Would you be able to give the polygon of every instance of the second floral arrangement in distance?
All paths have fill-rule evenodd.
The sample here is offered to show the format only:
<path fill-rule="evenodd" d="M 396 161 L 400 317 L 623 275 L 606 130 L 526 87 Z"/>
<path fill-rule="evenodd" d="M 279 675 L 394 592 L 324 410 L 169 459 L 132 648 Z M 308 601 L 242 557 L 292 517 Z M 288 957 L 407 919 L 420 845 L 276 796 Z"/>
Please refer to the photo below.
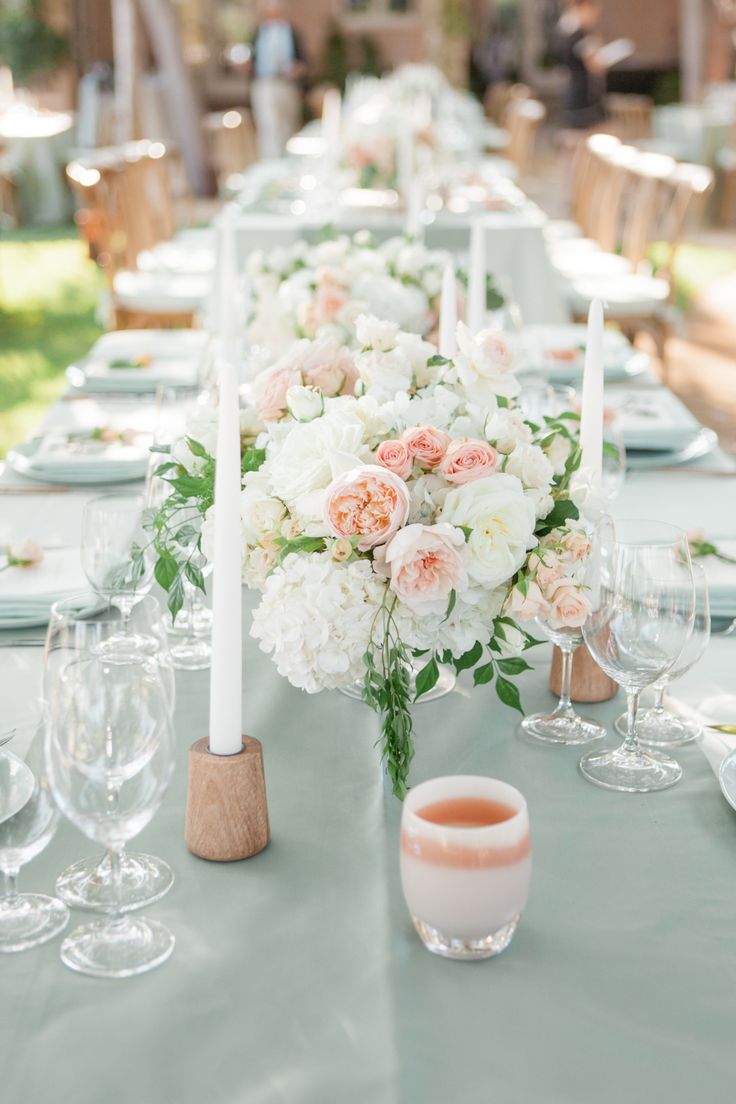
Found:
<path fill-rule="evenodd" d="M 569 411 L 536 425 L 526 420 L 514 402 L 520 390 L 509 351 L 500 333 L 488 330 L 473 335 L 460 323 L 457 354 L 451 361 L 438 355 L 432 345 L 386 321 L 362 315 L 356 320 L 357 352 L 330 340 L 302 341 L 245 389 L 242 412 L 242 550 L 244 583 L 263 592 L 250 631 L 284 677 L 307 692 L 361 687 L 362 697 L 381 714 L 384 756 L 395 794 L 405 795 L 413 747 L 411 704 L 435 687 L 443 664 L 472 673 L 475 685 L 493 684 L 501 703 L 521 708 L 513 677 L 529 667 L 521 652 L 536 642 L 521 625 L 538 615 L 559 626 L 580 626 L 589 607 L 579 576 L 589 546 L 572 483 L 580 462 L 576 415 Z M 172 491 L 150 523 L 158 578 L 168 591 L 173 611 L 192 534 L 177 535 L 182 510 L 195 508 L 202 519 L 199 547 L 209 555 L 213 520 L 216 410 L 205 406 L 194 417 L 187 437 L 175 443 L 158 471 Z"/>

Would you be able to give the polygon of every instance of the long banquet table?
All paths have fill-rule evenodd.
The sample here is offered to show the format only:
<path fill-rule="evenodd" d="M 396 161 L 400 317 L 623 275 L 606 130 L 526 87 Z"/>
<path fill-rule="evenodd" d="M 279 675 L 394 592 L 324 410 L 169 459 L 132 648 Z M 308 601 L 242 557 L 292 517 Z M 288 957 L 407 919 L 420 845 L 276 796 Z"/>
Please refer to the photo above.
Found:
<path fill-rule="evenodd" d="M 131 847 L 155 852 L 173 865 L 177 880 L 169 895 L 149 910 L 177 934 L 173 959 L 148 975 L 116 983 L 74 975 L 59 962 L 59 940 L 0 960 L 0 1097 L 4 1104 L 41 1104 L 51 1098 L 83 1104 L 196 1104 L 433 1104 L 450 1100 L 465 1104 L 643 1104 L 730 1101 L 736 1081 L 735 1019 L 736 977 L 736 819 L 698 747 L 683 748 L 684 780 L 673 789 L 653 796 L 610 793 L 587 784 L 576 770 L 577 750 L 532 747 L 515 736 L 516 717 L 498 703 L 491 688 L 461 688 L 441 701 L 416 708 L 417 748 L 412 781 L 444 773 L 477 772 L 500 777 L 518 786 L 528 798 L 535 852 L 531 899 L 511 948 L 498 958 L 472 965 L 436 959 L 423 949 L 411 926 L 401 895 L 398 870 L 399 803 L 383 788 L 376 749 L 377 719 L 366 707 L 335 692 L 307 698 L 280 679 L 271 663 L 249 640 L 245 655 L 244 714 L 248 731 L 263 741 L 272 832 L 271 844 L 260 856 L 232 865 L 207 864 L 188 853 L 182 840 L 188 746 L 206 733 L 208 672 L 180 673 L 177 680 L 178 767 L 160 813 Z M 682 473 L 633 473 L 616 505 L 619 515 L 663 518 L 722 537 L 736 535 L 731 479 Z M 67 545 L 77 545 L 82 504 L 100 489 L 55 494 L 11 495 L 0 498 L 2 529 Z M 41 648 L 1 648 L 0 689 L 5 720 L 31 712 L 40 685 Z M 735 639 L 716 636 L 702 662 L 677 686 L 677 694 L 693 703 L 734 687 Z M 47 850 L 21 872 L 21 889 L 51 892 L 58 872 L 94 848 L 64 822 Z M 549 705 L 547 648 L 529 654 L 536 669 L 520 680 L 527 710 Z M 53 424 L 69 424 L 80 404 L 59 402 L 49 415 Z M 589 710 L 610 725 L 623 706 L 620 698 Z M 716 455 L 700 465 L 724 467 L 728 458 Z M 120 405 L 108 399 L 101 410 L 119 414 Z M 0 485 L 21 482 L 6 470 Z"/>

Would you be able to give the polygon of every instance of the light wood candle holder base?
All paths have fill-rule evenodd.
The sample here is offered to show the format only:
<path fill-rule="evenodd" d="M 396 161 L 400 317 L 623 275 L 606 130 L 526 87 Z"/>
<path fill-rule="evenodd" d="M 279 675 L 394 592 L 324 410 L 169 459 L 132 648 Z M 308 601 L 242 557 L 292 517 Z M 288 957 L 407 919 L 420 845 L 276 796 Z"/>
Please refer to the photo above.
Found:
<path fill-rule="evenodd" d="M 617 693 L 619 687 L 595 662 L 585 644 L 580 644 L 573 656 L 571 691 L 571 697 L 574 702 L 589 703 L 608 701 Z M 560 650 L 554 646 L 549 681 L 550 690 L 559 697 L 561 689 L 562 657 Z"/>
<path fill-rule="evenodd" d="M 189 751 L 189 771 L 185 829 L 185 842 L 191 852 L 201 858 L 219 862 L 237 861 L 257 854 L 267 846 L 270 835 L 261 743 L 256 739 L 244 735 L 242 752 L 225 757 L 208 751 L 208 739 L 204 738 L 194 743 Z"/>

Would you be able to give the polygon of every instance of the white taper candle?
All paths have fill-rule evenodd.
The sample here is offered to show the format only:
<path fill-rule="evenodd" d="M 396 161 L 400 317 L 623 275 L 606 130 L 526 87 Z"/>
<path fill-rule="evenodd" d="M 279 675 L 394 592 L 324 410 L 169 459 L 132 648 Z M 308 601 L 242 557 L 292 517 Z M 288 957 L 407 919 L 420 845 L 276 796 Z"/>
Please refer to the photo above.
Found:
<path fill-rule="evenodd" d="M 457 292 L 455 271 L 453 263 L 448 263 L 443 273 L 440 307 L 439 330 L 439 354 L 452 360 L 456 354 L 457 302 Z"/>
<path fill-rule="evenodd" d="M 486 249 L 485 228 L 480 221 L 474 221 L 471 228 L 466 320 L 471 332 L 476 333 L 484 327 L 486 315 Z"/>
<path fill-rule="evenodd" d="M 582 455 L 581 466 L 589 477 L 594 490 L 600 488 L 602 475 L 604 385 L 603 340 L 604 316 L 601 301 L 595 298 L 590 305 L 588 317 L 581 408 L 580 443 Z"/>
<path fill-rule="evenodd" d="M 214 499 L 214 547 L 212 585 L 212 607 L 213 611 L 210 701 L 209 748 L 214 754 L 229 755 L 239 753 L 242 743 L 242 624 L 241 601 L 241 521 L 240 512 L 241 472 L 238 376 L 236 361 L 237 339 L 235 324 L 235 287 L 234 211 L 228 207 L 221 219 L 220 350 L 219 398 L 216 467 Z"/>

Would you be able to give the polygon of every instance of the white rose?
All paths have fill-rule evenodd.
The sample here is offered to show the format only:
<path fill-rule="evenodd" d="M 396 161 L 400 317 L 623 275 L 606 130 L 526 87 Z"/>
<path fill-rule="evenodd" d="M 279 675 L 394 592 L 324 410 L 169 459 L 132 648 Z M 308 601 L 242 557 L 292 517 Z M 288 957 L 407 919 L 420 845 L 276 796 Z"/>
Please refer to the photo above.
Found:
<path fill-rule="evenodd" d="M 267 476 L 260 471 L 247 473 L 245 477 L 245 484 L 241 492 L 240 505 L 242 531 L 245 542 L 250 545 L 256 545 L 263 533 L 273 531 L 285 516 L 287 511 L 282 501 L 268 493 L 269 481 Z"/>
<path fill-rule="evenodd" d="M 548 458 L 552 466 L 555 475 L 560 475 L 564 472 L 565 464 L 570 454 L 572 447 L 572 443 L 568 438 L 561 434 L 556 434 L 545 450 Z"/>
<path fill-rule="evenodd" d="M 553 476 L 553 467 L 542 449 L 532 444 L 520 444 L 509 454 L 505 464 L 504 471 L 515 476 L 527 487 L 538 489 L 548 489 L 552 482 Z"/>
<path fill-rule="evenodd" d="M 307 423 L 323 415 L 324 411 L 324 396 L 319 388 L 295 385 L 288 388 L 286 396 L 288 411 L 296 421 Z"/>
<path fill-rule="evenodd" d="M 371 315 L 362 314 L 356 319 L 355 326 L 357 341 L 361 346 L 368 347 L 381 351 L 387 351 L 395 348 L 399 327 L 395 322 L 381 320 Z"/>
<path fill-rule="evenodd" d="M 485 426 L 485 433 L 487 440 L 493 444 L 497 451 L 505 454 L 510 453 L 520 444 L 526 444 L 531 442 L 531 430 L 524 420 L 523 416 L 520 411 L 498 408 L 487 420 Z"/>
<path fill-rule="evenodd" d="M 497 395 L 511 398 L 519 394 L 521 387 L 513 372 L 513 357 L 501 331 L 484 330 L 473 336 L 463 322 L 457 325 L 457 340 L 459 353 L 455 359 L 455 366 L 461 382 L 474 401 L 488 401 Z"/>
<path fill-rule="evenodd" d="M 396 344 L 407 357 L 411 365 L 412 372 L 418 387 L 424 387 L 435 382 L 438 376 L 438 371 L 436 367 L 429 367 L 428 362 L 437 352 L 436 348 L 430 343 L 422 339 L 418 334 L 410 333 L 399 333 L 396 340 Z"/>
<path fill-rule="evenodd" d="M 505 624 L 503 626 L 504 638 L 498 637 L 496 638 L 500 648 L 498 655 L 502 658 L 513 658 L 519 656 L 523 651 L 526 643 L 526 639 L 523 633 L 516 625 L 512 626 Z"/>
<path fill-rule="evenodd" d="M 360 379 L 358 386 L 364 393 L 374 397 L 379 403 L 391 401 L 398 392 L 408 392 L 412 382 L 412 368 L 409 360 L 402 350 L 396 349 L 386 352 L 370 349 L 356 355 L 355 361 Z"/>
<path fill-rule="evenodd" d="M 441 520 L 471 530 L 468 542 L 468 573 L 471 579 L 487 587 L 495 587 L 508 580 L 523 563 L 528 549 L 534 545 L 533 533 L 536 520 L 534 506 L 525 495 L 520 481 L 512 475 L 499 473 L 453 488 L 447 494 L 440 516 Z"/>

